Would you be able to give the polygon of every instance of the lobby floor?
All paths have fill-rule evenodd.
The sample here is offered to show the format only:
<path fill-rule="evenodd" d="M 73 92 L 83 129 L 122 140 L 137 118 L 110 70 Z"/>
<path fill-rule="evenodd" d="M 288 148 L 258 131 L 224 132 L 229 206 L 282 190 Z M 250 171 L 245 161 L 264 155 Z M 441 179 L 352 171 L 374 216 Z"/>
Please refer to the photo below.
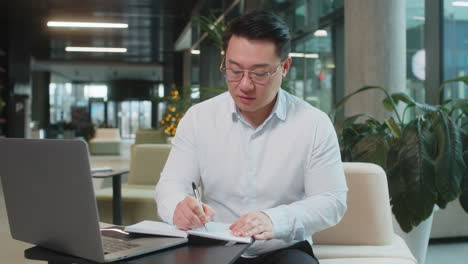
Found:
<path fill-rule="evenodd" d="M 23 251 L 32 246 L 29 244 L 14 240 L 10 236 L 8 220 L 6 212 L 5 203 L 3 195 L 3 188 L 0 187 L 0 263 L 17 264 L 28 263 L 45 263 L 45 262 L 26 260 L 23 256 Z M 440 263 L 457 264 L 466 264 L 468 259 L 468 242 L 454 242 L 450 243 L 442 243 L 430 244 L 425 264 L 436 264 Z M 90 160 L 92 167 L 110 167 L 116 169 L 124 169 L 129 167 L 129 148 L 132 143 L 133 142 L 127 141 L 123 143 L 122 154 L 119 156 L 91 156 L 91 160 Z M 110 181 L 95 181 L 95 187 L 98 188 L 102 186 L 110 185 Z"/>

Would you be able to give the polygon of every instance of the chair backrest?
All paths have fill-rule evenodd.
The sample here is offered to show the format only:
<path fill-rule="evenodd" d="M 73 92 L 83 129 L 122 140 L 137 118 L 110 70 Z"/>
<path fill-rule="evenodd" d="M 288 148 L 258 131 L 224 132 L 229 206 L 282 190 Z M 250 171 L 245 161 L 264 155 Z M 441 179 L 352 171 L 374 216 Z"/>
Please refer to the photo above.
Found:
<path fill-rule="evenodd" d="M 117 128 L 98 128 L 96 130 L 94 139 L 116 139 L 120 139 L 119 129 Z"/>
<path fill-rule="evenodd" d="M 384 245 L 391 244 L 393 235 L 392 219 L 389 198 L 386 174 L 380 166 L 368 163 L 362 163 L 343 163 L 349 191 L 348 190 L 347 203 L 348 209 L 340 223 L 335 226 L 317 233 L 313 235 L 313 240 L 315 244 L 330 245 Z"/>
<path fill-rule="evenodd" d="M 165 144 L 166 140 L 161 130 L 155 129 L 138 129 L 135 134 L 135 144 Z"/>
<path fill-rule="evenodd" d="M 130 171 L 128 181 L 129 184 L 152 185 L 156 185 L 160 177 L 162 171 L 167 160 L 171 148 L 171 144 L 133 144 L 131 150 Z"/>

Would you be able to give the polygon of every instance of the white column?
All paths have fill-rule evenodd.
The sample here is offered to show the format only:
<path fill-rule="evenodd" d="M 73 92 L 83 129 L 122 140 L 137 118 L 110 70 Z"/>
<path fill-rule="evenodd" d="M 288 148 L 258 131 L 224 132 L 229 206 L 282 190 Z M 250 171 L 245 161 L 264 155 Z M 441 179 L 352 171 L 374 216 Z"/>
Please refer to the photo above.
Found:
<path fill-rule="evenodd" d="M 344 0 L 345 8 L 345 95 L 349 94 L 366 85 L 376 85 L 384 87 L 393 92 L 403 91 L 406 84 L 406 27 L 405 0 Z M 345 106 L 345 115 L 348 116 L 360 113 L 368 113 L 379 119 L 388 116 L 381 103 L 383 97 L 380 92 L 371 91 L 362 93 L 349 101 Z"/>

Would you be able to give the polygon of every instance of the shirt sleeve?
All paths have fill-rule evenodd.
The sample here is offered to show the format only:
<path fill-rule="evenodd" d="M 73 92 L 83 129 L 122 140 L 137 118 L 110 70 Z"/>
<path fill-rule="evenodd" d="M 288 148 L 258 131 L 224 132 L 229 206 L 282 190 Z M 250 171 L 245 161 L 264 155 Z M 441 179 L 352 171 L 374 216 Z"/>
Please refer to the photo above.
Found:
<path fill-rule="evenodd" d="M 178 203 L 193 192 L 191 185 L 194 181 L 198 186 L 200 179 L 199 167 L 196 157 L 197 150 L 196 145 L 196 132 L 194 124 L 196 121 L 191 107 L 186 113 L 179 123 L 175 138 L 173 139 L 171 151 L 155 190 L 155 198 L 159 215 L 165 222 L 173 224 L 173 217 L 174 211 Z"/>
<path fill-rule="evenodd" d="M 312 234 L 337 224 L 343 216 L 346 210 L 346 200 L 347 188 L 340 153 L 337 137 L 332 124 L 328 119 L 315 130 L 315 139 L 311 145 L 305 168 L 304 182 L 305 194 L 304 199 L 288 204 L 268 209 L 263 211 L 269 216 L 273 224 L 273 237 L 279 239 L 283 239 L 287 241 L 294 240 L 304 240 Z"/>

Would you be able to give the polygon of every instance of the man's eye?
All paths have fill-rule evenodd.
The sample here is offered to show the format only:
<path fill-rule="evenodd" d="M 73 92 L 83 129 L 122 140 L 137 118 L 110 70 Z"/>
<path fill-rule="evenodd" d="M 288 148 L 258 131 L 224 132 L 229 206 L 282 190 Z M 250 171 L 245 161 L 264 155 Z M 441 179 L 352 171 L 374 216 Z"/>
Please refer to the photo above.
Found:
<path fill-rule="evenodd" d="M 239 75 L 243 73 L 243 71 L 231 69 L 231 73 L 237 75 Z"/>
<path fill-rule="evenodd" d="M 256 72 L 252 72 L 252 74 L 253 74 L 257 77 L 263 77 L 267 75 L 268 73 L 267 72 L 257 73 Z"/>

